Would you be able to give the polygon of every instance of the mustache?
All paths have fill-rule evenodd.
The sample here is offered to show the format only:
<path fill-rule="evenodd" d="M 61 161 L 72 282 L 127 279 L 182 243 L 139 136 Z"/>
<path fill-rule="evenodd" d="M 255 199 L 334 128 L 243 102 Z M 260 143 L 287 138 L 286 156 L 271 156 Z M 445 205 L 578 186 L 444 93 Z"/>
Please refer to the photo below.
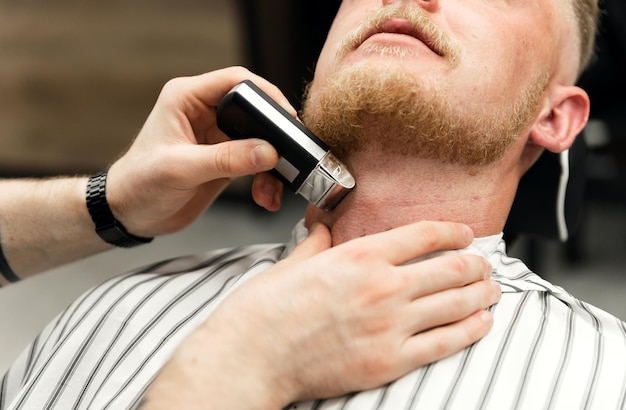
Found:
<path fill-rule="evenodd" d="M 399 19 L 406 20 L 409 24 L 411 29 L 411 33 L 406 33 L 414 36 L 424 43 L 436 53 L 448 59 L 450 66 L 457 66 L 461 53 L 459 44 L 453 40 L 441 29 L 435 24 L 421 7 L 417 6 L 411 6 L 403 2 L 399 2 L 373 11 L 366 18 L 357 28 L 347 34 L 341 43 L 338 50 L 339 57 L 343 57 L 348 53 L 358 48 L 367 38 L 376 33 L 385 32 L 382 28 L 385 22 L 391 19 Z"/>

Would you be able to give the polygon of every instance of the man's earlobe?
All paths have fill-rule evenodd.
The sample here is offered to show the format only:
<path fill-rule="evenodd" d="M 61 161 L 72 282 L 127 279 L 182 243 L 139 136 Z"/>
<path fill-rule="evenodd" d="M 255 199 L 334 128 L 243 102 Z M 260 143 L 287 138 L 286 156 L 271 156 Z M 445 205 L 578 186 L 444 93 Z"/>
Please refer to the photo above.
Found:
<path fill-rule="evenodd" d="M 558 153 L 568 149 L 578 135 L 584 128 L 588 119 L 590 107 L 590 101 L 586 92 L 578 86 L 558 86 L 558 88 L 551 90 L 546 97 L 546 101 L 535 124 L 531 129 L 530 136 L 530 142 L 543 147 L 552 152 Z"/>

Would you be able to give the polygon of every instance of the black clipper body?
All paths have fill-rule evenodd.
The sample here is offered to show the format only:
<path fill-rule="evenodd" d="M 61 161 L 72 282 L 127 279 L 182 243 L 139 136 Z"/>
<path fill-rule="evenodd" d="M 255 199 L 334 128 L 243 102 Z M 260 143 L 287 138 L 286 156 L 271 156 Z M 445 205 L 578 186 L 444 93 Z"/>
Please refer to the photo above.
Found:
<path fill-rule="evenodd" d="M 281 107 L 251 81 L 247 80 L 238 84 L 224 96 L 217 109 L 217 126 L 232 139 L 259 138 L 266 140 L 276 149 L 280 157 L 274 173 L 284 184 L 287 188 L 300 195 L 316 206 L 326 210 L 333 210 L 355 185 L 355 180 L 345 167 L 329 150 L 328 146 Z"/>

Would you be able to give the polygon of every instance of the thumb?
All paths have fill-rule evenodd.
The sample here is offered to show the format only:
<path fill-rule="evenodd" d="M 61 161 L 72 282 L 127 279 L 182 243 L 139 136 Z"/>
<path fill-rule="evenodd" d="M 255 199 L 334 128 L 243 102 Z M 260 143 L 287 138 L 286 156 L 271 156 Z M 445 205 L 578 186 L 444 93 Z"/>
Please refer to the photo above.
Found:
<path fill-rule="evenodd" d="M 232 178 L 259 173 L 272 169 L 278 161 L 278 155 L 273 147 L 266 141 L 259 139 L 244 139 L 227 141 L 212 145 L 191 145 L 186 148 L 187 166 L 191 168 L 189 171 L 201 178 L 203 182 L 224 178 Z"/>
<path fill-rule="evenodd" d="M 300 261 L 308 258 L 330 248 L 332 243 L 331 235 L 328 227 L 320 223 L 314 223 L 309 231 L 309 236 L 305 239 L 292 251 L 287 259 L 291 261 Z"/>

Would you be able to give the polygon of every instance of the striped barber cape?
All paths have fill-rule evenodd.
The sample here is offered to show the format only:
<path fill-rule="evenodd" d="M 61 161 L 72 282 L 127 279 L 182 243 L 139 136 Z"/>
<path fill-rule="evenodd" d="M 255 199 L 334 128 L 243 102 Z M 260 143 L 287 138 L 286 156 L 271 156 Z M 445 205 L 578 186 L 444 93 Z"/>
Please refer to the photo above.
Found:
<path fill-rule="evenodd" d="M 508 257 L 501 235 L 477 239 L 464 251 L 488 257 L 494 269 L 493 278 L 501 284 L 503 295 L 501 301 L 491 308 L 494 315 L 494 327 L 485 338 L 455 355 L 416 370 L 385 386 L 332 399 L 293 404 L 289 410 L 327 409 L 571 409 L 626 409 L 626 324 L 607 313 L 577 299 L 531 272 L 521 261 Z M 137 406 L 145 390 L 183 338 L 209 315 L 214 307 L 237 286 L 285 257 L 307 233 L 301 222 L 296 226 L 292 240 L 287 245 L 259 245 L 214 251 L 165 261 L 112 279 L 88 291 L 51 322 L 14 363 L 0 384 L 0 409 L 125 409 Z"/>

